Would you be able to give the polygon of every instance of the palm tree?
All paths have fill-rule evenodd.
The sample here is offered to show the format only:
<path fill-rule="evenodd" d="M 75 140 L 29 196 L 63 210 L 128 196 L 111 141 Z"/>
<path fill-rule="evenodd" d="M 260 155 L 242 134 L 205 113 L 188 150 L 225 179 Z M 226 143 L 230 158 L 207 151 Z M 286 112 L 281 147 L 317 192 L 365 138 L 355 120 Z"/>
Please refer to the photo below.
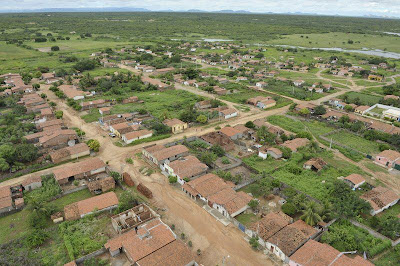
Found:
<path fill-rule="evenodd" d="M 313 226 L 319 222 L 323 220 L 322 219 L 320 215 L 321 212 L 319 204 L 318 206 L 314 201 L 309 201 L 305 206 L 305 208 L 301 217 L 300 218 L 307 224 L 311 226 Z"/>

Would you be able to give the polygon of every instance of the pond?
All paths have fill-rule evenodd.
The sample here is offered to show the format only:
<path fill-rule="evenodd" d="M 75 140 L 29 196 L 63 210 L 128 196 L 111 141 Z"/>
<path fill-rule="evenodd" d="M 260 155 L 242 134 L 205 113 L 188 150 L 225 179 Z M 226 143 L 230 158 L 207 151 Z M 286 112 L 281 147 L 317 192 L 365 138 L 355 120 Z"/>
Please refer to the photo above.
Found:
<path fill-rule="evenodd" d="M 308 49 L 316 50 L 331 51 L 345 52 L 354 53 L 359 53 L 368 55 L 372 56 L 376 56 L 395 59 L 400 59 L 400 53 L 391 52 L 378 49 L 370 49 L 366 48 L 358 49 L 345 49 L 336 47 L 330 48 L 310 48 L 298 46 L 282 45 L 273 45 L 271 46 L 285 47 L 289 48 Z"/>

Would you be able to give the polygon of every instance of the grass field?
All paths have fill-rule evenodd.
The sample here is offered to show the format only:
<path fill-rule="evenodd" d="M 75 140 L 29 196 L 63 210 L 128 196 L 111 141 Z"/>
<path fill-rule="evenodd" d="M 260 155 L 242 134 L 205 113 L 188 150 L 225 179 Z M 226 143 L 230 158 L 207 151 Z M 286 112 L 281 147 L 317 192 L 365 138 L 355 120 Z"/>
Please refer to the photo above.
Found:
<path fill-rule="evenodd" d="M 235 217 L 235 219 L 246 227 L 250 226 L 251 225 L 259 220 L 260 220 L 260 218 L 252 213 L 243 213 Z"/>
<path fill-rule="evenodd" d="M 393 52 L 400 52 L 400 48 L 398 45 L 400 37 L 396 36 L 382 35 L 384 36 L 377 35 L 361 34 L 349 33 L 329 32 L 331 33 L 311 34 L 298 34 L 282 36 L 278 39 L 268 41 L 269 44 L 290 45 L 312 48 L 328 48 L 335 47 L 349 49 L 360 49 L 365 48 L 386 50 Z M 353 44 L 348 43 L 348 40 L 353 40 Z"/>
<path fill-rule="evenodd" d="M 252 156 L 244 158 L 243 157 L 243 162 L 247 165 L 255 170 L 260 173 L 263 172 L 270 173 L 274 171 L 276 169 L 284 165 L 284 161 L 280 160 L 275 160 L 271 157 L 268 157 L 268 158 L 264 160 L 256 155 L 252 155 Z"/>
<path fill-rule="evenodd" d="M 360 152 L 372 155 L 376 155 L 380 152 L 379 148 L 379 144 L 376 142 L 367 140 L 362 137 L 353 134 L 345 131 L 341 131 L 329 135 L 328 138 L 332 138 L 335 142 L 345 145 Z"/>
<path fill-rule="evenodd" d="M 266 92 L 265 93 L 248 89 L 238 89 L 237 88 L 238 92 L 221 96 L 218 97 L 220 98 L 234 103 L 241 104 L 245 104 L 248 99 L 257 96 L 269 96 L 275 99 L 277 103 L 276 104 L 273 108 L 277 108 L 285 106 L 291 103 L 291 100 L 271 94 Z"/>
<path fill-rule="evenodd" d="M 118 114 L 136 111 L 140 109 L 144 109 L 151 113 L 154 117 L 169 116 L 167 117 L 177 118 L 182 110 L 195 103 L 204 99 L 204 97 L 201 97 L 186 91 L 178 90 L 168 90 L 163 92 L 157 91 L 152 91 L 132 93 L 132 95 L 138 96 L 140 100 L 144 100 L 143 104 L 134 103 L 126 104 L 117 104 L 112 107 L 111 114 Z M 89 113 L 81 116 L 87 123 L 97 121 L 101 116 L 97 109 L 91 109 Z M 100 96 L 95 99 L 106 98 L 106 97 Z M 110 96 L 107 98 L 115 98 L 115 96 Z"/>
<path fill-rule="evenodd" d="M 344 97 L 344 95 L 347 95 L 349 101 L 352 102 L 357 98 L 359 98 L 361 106 L 362 105 L 373 105 L 379 102 L 383 97 L 375 95 L 368 94 L 359 92 L 347 92 L 347 93 L 341 96 L 339 97 L 343 99 Z"/>

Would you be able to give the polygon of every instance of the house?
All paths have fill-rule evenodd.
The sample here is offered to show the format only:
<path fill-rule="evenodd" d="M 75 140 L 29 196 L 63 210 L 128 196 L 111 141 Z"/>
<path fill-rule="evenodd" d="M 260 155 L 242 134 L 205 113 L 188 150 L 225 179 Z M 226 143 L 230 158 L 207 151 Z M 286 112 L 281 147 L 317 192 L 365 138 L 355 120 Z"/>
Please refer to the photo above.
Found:
<path fill-rule="evenodd" d="M 328 103 L 333 106 L 339 109 L 344 109 L 344 108 L 347 104 L 339 99 L 335 98 L 333 98 L 329 100 Z"/>
<path fill-rule="evenodd" d="M 89 179 L 89 183 L 88 181 L 87 186 L 89 190 L 92 194 L 100 194 L 114 189 L 115 187 L 115 181 L 113 177 L 109 176 L 105 177 L 96 179 L 93 180 Z"/>
<path fill-rule="evenodd" d="M 317 172 L 318 172 L 324 168 L 327 164 L 323 159 L 319 158 L 312 158 L 303 164 L 303 168 L 306 169 L 311 170 Z"/>
<path fill-rule="evenodd" d="M 137 96 L 133 96 L 129 97 L 123 100 L 122 103 L 125 104 L 138 102 L 139 100 Z"/>
<path fill-rule="evenodd" d="M 273 147 L 271 147 L 267 149 L 267 154 L 274 158 L 274 159 L 278 159 L 282 158 L 283 154 L 282 151 L 277 148 Z"/>
<path fill-rule="evenodd" d="M 306 82 L 303 80 L 297 80 L 293 81 L 293 84 L 297 87 L 303 86 L 302 85 Z"/>
<path fill-rule="evenodd" d="M 347 256 L 326 243 L 321 243 L 314 240 L 310 239 L 292 255 L 290 257 L 289 266 L 313 266 L 317 265 L 322 266 L 353 266 L 357 265 L 368 266 L 373 266 L 374 264 L 365 259 L 357 255 L 355 256 Z"/>
<path fill-rule="evenodd" d="M 111 222 L 114 229 L 118 234 L 122 234 L 149 221 L 160 216 L 145 204 L 143 203 L 121 213 L 115 215 L 111 217 Z"/>
<path fill-rule="evenodd" d="M 157 218 L 135 227 L 135 230 L 131 230 L 107 241 L 104 246 L 110 253 L 114 257 L 123 252 L 126 256 L 131 264 L 132 265 L 148 266 L 157 265 L 170 265 L 189 266 L 198 265 L 186 246 L 176 239 L 176 236 L 172 230 L 158 218 Z"/>
<path fill-rule="evenodd" d="M 285 141 L 281 146 L 289 148 L 292 152 L 297 152 L 297 148 L 298 149 L 305 146 L 309 144 L 310 141 L 306 138 L 295 138 L 297 139 L 289 140 Z"/>
<path fill-rule="evenodd" d="M 147 158 L 152 162 L 157 165 L 163 170 L 164 170 L 164 163 L 168 163 L 174 161 L 181 157 L 188 155 L 189 151 L 187 147 L 183 145 L 178 145 L 167 147 L 166 147 L 162 145 L 149 145 L 151 146 L 144 147 L 142 151 L 143 155 Z"/>
<path fill-rule="evenodd" d="M 84 143 L 80 143 L 70 147 L 62 148 L 49 153 L 50 158 L 53 163 L 59 163 L 65 161 L 74 159 L 85 156 L 90 155 L 90 148 Z"/>
<path fill-rule="evenodd" d="M 205 101 L 196 102 L 195 104 L 195 108 L 198 109 L 206 109 L 211 108 L 211 101 L 209 100 L 203 100 Z"/>
<path fill-rule="evenodd" d="M 188 155 L 190 156 L 182 157 L 174 161 L 164 165 L 165 170 L 169 176 L 176 176 L 179 184 L 183 185 L 187 179 L 191 180 L 206 173 L 208 169 L 207 165 L 201 162 L 193 155 Z"/>
<path fill-rule="evenodd" d="M 317 105 L 311 103 L 307 103 L 308 102 L 304 103 L 300 103 L 296 105 L 294 110 L 297 112 L 299 112 L 304 109 L 306 109 L 311 112 L 309 113 L 312 114 L 315 112 L 315 107 L 316 109 Z"/>
<path fill-rule="evenodd" d="M 104 107 L 110 104 L 103 99 L 99 99 L 97 100 L 89 101 L 85 102 L 81 102 L 82 109 L 80 110 L 88 110 L 92 108 Z"/>
<path fill-rule="evenodd" d="M 149 130 L 144 129 L 142 130 L 134 131 L 126 133 L 122 135 L 122 140 L 127 144 L 129 144 L 137 140 L 151 137 L 153 134 L 153 132 Z"/>
<path fill-rule="evenodd" d="M 390 100 L 388 99 L 399 100 L 400 98 L 400 97 L 395 95 L 385 95 L 384 98 L 384 100 Z"/>
<path fill-rule="evenodd" d="M 158 88 L 159 89 L 167 89 L 171 87 L 171 86 L 156 79 L 155 79 L 145 76 L 142 77 L 142 82 L 147 85 L 149 84 L 154 86 Z"/>
<path fill-rule="evenodd" d="M 371 190 L 367 192 L 359 197 L 363 199 L 370 203 L 371 207 L 372 207 L 371 214 L 373 216 L 381 212 L 398 203 L 400 199 L 400 196 L 395 193 L 395 192 L 388 188 L 382 187 L 376 187 Z"/>
<path fill-rule="evenodd" d="M 369 106 L 361 105 L 363 106 L 359 106 L 354 109 L 354 112 L 361 115 L 363 115 L 367 112 L 366 111 L 371 107 Z"/>
<path fill-rule="evenodd" d="M 70 204 L 64 207 L 64 213 L 66 221 L 76 220 L 82 218 L 87 215 L 94 213 L 106 211 L 110 211 L 114 209 L 118 206 L 119 201 L 116 194 L 113 192 L 110 192 L 103 194 L 83 200 Z"/>
<path fill-rule="evenodd" d="M 53 120 L 47 121 L 40 123 L 37 124 L 36 127 L 38 130 L 42 131 L 46 130 L 46 128 L 57 126 L 60 130 L 63 125 L 63 121 L 60 119 L 55 119 Z"/>
<path fill-rule="evenodd" d="M 124 122 L 120 123 L 112 125 L 109 126 L 110 131 L 117 136 L 121 138 L 123 134 L 125 134 L 133 131 L 133 129 L 127 122 Z"/>
<path fill-rule="evenodd" d="M 172 131 L 173 134 L 176 134 L 181 133 L 186 129 L 188 128 L 188 124 L 187 123 L 180 120 L 176 118 L 172 118 L 174 119 L 167 119 L 163 121 L 163 124 L 170 127 Z"/>
<path fill-rule="evenodd" d="M 256 87 L 261 88 L 266 88 L 268 84 L 269 83 L 263 82 L 265 81 L 261 81 L 256 83 Z"/>
<path fill-rule="evenodd" d="M 80 100 L 84 99 L 86 94 L 82 91 L 77 89 L 75 85 L 67 85 L 63 84 L 58 87 L 60 91 L 61 91 L 65 94 L 67 98 L 75 100 Z"/>
<path fill-rule="evenodd" d="M 229 91 L 224 88 L 222 88 L 218 86 L 214 86 L 213 89 L 214 93 L 216 93 L 218 95 L 226 95 L 228 92 Z"/>
<path fill-rule="evenodd" d="M 221 116 L 225 119 L 227 119 L 238 116 L 238 111 L 233 108 L 230 108 L 226 109 L 219 111 L 219 116 Z"/>
<path fill-rule="evenodd" d="M 109 115 L 111 112 L 111 107 L 101 107 L 103 108 L 99 108 L 99 113 L 102 115 Z"/>
<path fill-rule="evenodd" d="M 233 150 L 235 146 L 234 142 L 229 137 L 222 133 L 218 131 L 216 132 L 214 131 L 200 136 L 200 139 L 204 140 L 206 142 L 211 145 L 218 145 L 222 147 L 226 152 L 229 151 Z"/>
<path fill-rule="evenodd" d="M 248 207 L 248 203 L 253 198 L 244 192 L 237 192 L 233 190 L 234 184 L 230 182 L 226 182 L 219 177 L 213 174 L 206 174 L 186 183 L 182 186 L 182 190 L 192 198 L 196 199 L 200 199 L 219 212 L 226 217 L 234 217 L 245 211 Z"/>
<path fill-rule="evenodd" d="M 227 126 L 219 130 L 220 132 L 228 137 L 233 140 L 241 139 L 243 136 L 243 135 L 238 129 L 231 127 Z"/>
<path fill-rule="evenodd" d="M 244 192 L 243 191 L 237 192 L 231 188 L 226 188 L 208 197 L 208 204 L 218 211 L 223 215 L 228 218 L 232 218 L 242 213 L 249 208 L 248 204 L 252 199 L 252 197 Z"/>
<path fill-rule="evenodd" d="M 263 101 L 267 101 L 272 99 L 271 97 L 257 96 L 256 97 L 250 98 L 246 101 L 246 103 L 252 105 L 257 106 L 258 102 Z"/>
<path fill-rule="evenodd" d="M 275 212 L 271 212 L 266 215 L 260 220 L 252 224 L 249 229 L 251 230 L 253 235 L 260 237 L 258 241 L 261 246 L 266 247 L 265 241 L 266 241 L 270 238 L 275 234 L 287 226 L 291 223 L 293 219 L 289 216 L 281 212 L 277 213 Z"/>
<path fill-rule="evenodd" d="M 53 175 L 57 182 L 61 185 L 74 181 L 76 179 L 81 179 L 89 177 L 106 171 L 106 165 L 101 159 L 97 158 L 92 158 L 83 161 L 67 165 L 61 168 L 53 170 Z"/>
<path fill-rule="evenodd" d="M 71 146 L 75 145 L 77 138 L 78 138 L 75 130 L 65 129 L 66 130 L 60 129 L 62 130 L 58 130 L 47 132 L 49 131 L 44 131 L 45 135 L 39 138 L 37 146 L 44 147 L 42 148 L 57 147 L 62 147 L 67 145 Z"/>
<path fill-rule="evenodd" d="M 383 76 L 379 75 L 370 74 L 368 77 L 368 80 L 379 81 L 380 83 L 383 79 Z"/>
<path fill-rule="evenodd" d="M 265 241 L 266 249 L 275 255 L 281 260 L 286 263 L 289 263 L 289 258 L 303 243 L 307 241 L 318 233 L 318 230 L 308 225 L 302 220 L 298 220 L 293 223 L 288 225 L 269 238 Z"/>
<path fill-rule="evenodd" d="M 399 121 L 400 119 L 400 110 L 397 110 L 393 108 L 389 108 L 391 109 L 388 109 L 382 112 L 382 116 L 385 118 L 387 118 L 393 120 Z"/>
<path fill-rule="evenodd" d="M 268 153 L 267 154 L 268 147 L 266 146 L 262 146 L 264 147 L 259 148 L 258 153 L 258 157 L 265 159 L 267 159 Z"/>
<path fill-rule="evenodd" d="M 375 163 L 385 166 L 389 168 L 393 168 L 395 166 L 395 162 L 400 159 L 400 153 L 396 151 L 392 150 L 386 150 L 384 151 L 383 151 L 377 155 L 376 155 L 375 159 Z"/>
<path fill-rule="evenodd" d="M 272 107 L 276 105 L 276 101 L 272 99 L 267 100 L 260 101 L 257 103 L 257 107 L 261 108 L 262 109 L 266 109 Z"/>
<path fill-rule="evenodd" d="M 9 186 L 4 186 L 6 187 L 0 187 L 0 214 L 9 212 L 13 210 L 14 209 L 13 205 L 13 201 L 11 195 L 11 190 Z"/>
<path fill-rule="evenodd" d="M 344 182 L 345 182 L 350 185 L 350 187 L 354 190 L 358 188 L 366 182 L 366 181 L 361 175 L 357 174 L 352 174 L 344 178 Z"/>

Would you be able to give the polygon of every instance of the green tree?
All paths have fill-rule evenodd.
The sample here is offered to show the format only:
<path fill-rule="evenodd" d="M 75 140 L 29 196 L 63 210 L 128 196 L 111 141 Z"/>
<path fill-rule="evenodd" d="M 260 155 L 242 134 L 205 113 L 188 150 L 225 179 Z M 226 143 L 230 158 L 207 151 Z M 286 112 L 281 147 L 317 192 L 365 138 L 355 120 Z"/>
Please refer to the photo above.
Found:
<path fill-rule="evenodd" d="M 299 114 L 303 116 L 307 116 L 310 115 L 310 111 L 306 108 L 304 108 L 300 110 L 299 113 Z"/>
<path fill-rule="evenodd" d="M 177 176 L 173 176 L 171 174 L 168 178 L 170 184 L 172 184 L 177 183 Z"/>
<path fill-rule="evenodd" d="M 220 145 L 216 144 L 217 145 L 213 145 L 210 150 L 214 153 L 219 157 L 221 157 L 225 155 L 225 151 L 224 150 Z"/>
<path fill-rule="evenodd" d="M 305 208 L 302 213 L 301 219 L 306 223 L 311 226 L 313 226 L 322 221 L 322 219 L 320 215 L 321 211 L 320 207 L 317 203 L 313 201 L 309 201 L 305 206 Z"/>
<path fill-rule="evenodd" d="M 197 122 L 202 124 L 206 124 L 207 122 L 207 117 L 205 115 L 201 114 L 202 115 L 199 115 L 196 119 Z"/>
<path fill-rule="evenodd" d="M 253 199 L 249 201 L 248 206 L 252 209 L 254 210 L 258 207 L 259 203 L 257 200 Z"/>
<path fill-rule="evenodd" d="M 96 152 L 98 152 L 100 148 L 100 144 L 98 140 L 92 139 L 91 139 L 87 141 L 87 145 L 88 145 L 90 149 Z"/>
<path fill-rule="evenodd" d="M 255 129 L 255 124 L 251 121 L 249 121 L 245 123 L 245 127 L 253 129 L 254 127 Z"/>
<path fill-rule="evenodd" d="M 52 46 L 51 49 L 51 51 L 59 51 L 60 50 L 59 46 Z"/>
<path fill-rule="evenodd" d="M 63 111 L 59 110 L 55 112 L 55 117 L 58 119 L 62 119 L 63 115 Z"/>
<path fill-rule="evenodd" d="M 317 106 L 314 110 L 314 114 L 317 115 L 322 115 L 326 114 L 326 110 L 324 106 L 321 105 Z"/>
<path fill-rule="evenodd" d="M 0 171 L 4 172 L 8 170 L 9 170 L 10 166 L 4 158 L 0 158 Z"/>

